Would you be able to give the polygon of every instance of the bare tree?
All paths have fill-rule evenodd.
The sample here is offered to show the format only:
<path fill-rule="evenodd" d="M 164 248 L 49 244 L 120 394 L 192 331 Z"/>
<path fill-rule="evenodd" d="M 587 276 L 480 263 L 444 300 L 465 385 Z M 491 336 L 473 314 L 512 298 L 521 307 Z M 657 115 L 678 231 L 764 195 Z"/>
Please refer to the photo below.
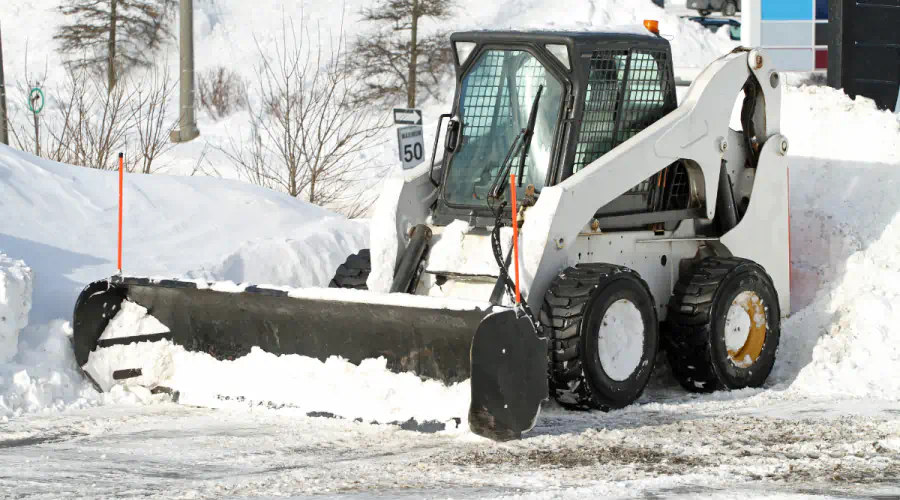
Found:
<path fill-rule="evenodd" d="M 81 119 L 83 140 L 78 144 L 82 161 L 78 164 L 97 169 L 116 169 L 118 165 L 116 161 L 117 153 L 125 150 L 127 146 L 127 136 L 134 123 L 134 116 L 128 103 L 137 96 L 136 85 L 117 85 L 111 90 L 104 81 L 95 77 L 91 82 L 90 87 L 92 100 L 82 103 L 79 107 L 83 114 Z M 135 171 L 136 155 L 128 155 L 129 171 Z"/>
<path fill-rule="evenodd" d="M 174 122 L 168 112 L 177 81 L 173 80 L 166 69 L 153 68 L 139 80 L 128 77 L 122 79 L 114 89 L 109 89 L 107 80 L 86 67 L 69 67 L 62 85 L 55 86 L 46 79 L 46 68 L 43 74 L 36 75 L 31 73 L 28 66 L 28 49 L 26 43 L 24 81 L 16 82 L 21 93 L 28 94 L 32 88 L 44 86 L 47 102 L 40 114 L 25 110 L 25 117 L 15 114 L 17 108 L 13 108 L 10 124 L 11 139 L 15 147 L 55 161 L 98 169 L 118 169 L 117 154 L 125 151 L 126 169 L 130 172 L 151 173 L 159 169 L 158 158 L 175 145 L 168 140 Z"/>
<path fill-rule="evenodd" d="M 201 105 L 213 119 L 218 120 L 227 116 L 244 106 L 247 100 L 247 92 L 245 84 L 241 78 L 235 71 L 220 66 L 207 70 L 198 76 L 198 87 Z"/>
<path fill-rule="evenodd" d="M 54 38 L 61 42 L 59 51 L 76 56 L 69 63 L 76 67 L 87 67 L 97 70 L 105 67 L 107 75 L 107 87 L 113 90 L 122 70 L 135 66 L 149 66 L 151 61 L 149 56 L 160 47 L 163 40 L 170 34 L 164 22 L 168 14 L 177 4 L 177 0 L 66 0 L 66 4 L 59 7 L 60 11 L 73 19 L 73 23 L 61 25 Z"/>
<path fill-rule="evenodd" d="M 201 175 L 221 178 L 223 177 L 220 171 L 212 163 L 208 158 L 208 155 L 212 146 L 207 141 L 204 145 L 190 175 L 193 176 Z"/>
<path fill-rule="evenodd" d="M 345 46 L 342 34 L 329 55 L 323 55 L 320 43 L 313 44 L 318 47 L 313 53 L 307 31 L 301 31 L 306 41 L 299 39 L 293 26 L 284 29 L 284 35 L 273 51 L 257 46 L 262 62 L 259 68 L 257 85 L 260 102 L 256 107 L 248 103 L 251 116 L 251 135 L 249 139 L 231 139 L 227 148 L 221 149 L 233 162 L 241 176 L 252 183 L 278 190 L 313 203 L 343 212 L 349 216 L 357 216 L 367 208 L 361 203 L 364 186 L 376 176 L 378 170 L 364 154 L 371 148 L 386 125 L 386 116 L 361 112 L 351 105 L 357 91 L 357 80 L 339 63 Z"/>
<path fill-rule="evenodd" d="M 134 124 L 134 134 L 137 138 L 137 144 L 140 154 L 135 160 L 139 162 L 137 170 L 141 173 L 148 174 L 155 172 L 159 167 L 153 163 L 160 156 L 176 145 L 168 139 L 177 122 L 171 119 L 167 110 L 178 82 L 171 79 L 168 68 L 161 69 L 154 68 L 149 76 L 149 80 L 145 80 L 143 84 L 137 86 L 135 98 L 129 102 L 130 109 Z"/>
<path fill-rule="evenodd" d="M 76 146 L 82 138 L 83 124 L 80 120 L 87 114 L 78 107 L 89 100 L 86 94 L 88 90 L 88 76 L 84 70 L 73 70 L 68 72 L 65 83 L 58 94 L 56 112 L 49 114 L 47 131 L 52 142 L 46 150 L 45 157 L 55 161 L 77 165 L 82 163 L 76 153 L 80 149 Z"/>
<path fill-rule="evenodd" d="M 127 134 L 134 126 L 133 116 L 127 106 L 127 102 L 136 93 L 125 85 L 120 85 L 112 91 L 106 88 L 104 79 L 91 74 L 83 68 L 70 70 L 64 84 L 53 92 L 54 97 L 42 113 L 35 117 L 35 123 L 39 123 L 42 133 L 29 134 L 26 127 L 12 129 L 16 146 L 23 150 L 34 150 L 36 155 L 71 164 L 101 169 L 114 169 L 117 165 L 114 160 L 116 153 L 125 149 Z M 29 82 L 26 88 L 31 88 L 34 84 Z"/>
<path fill-rule="evenodd" d="M 423 35 L 420 24 L 423 19 L 443 20 L 450 16 L 453 6 L 453 0 L 379 0 L 376 6 L 362 10 L 363 20 L 378 24 L 378 31 L 358 38 L 347 64 L 359 76 L 365 79 L 365 88 L 358 100 L 370 104 L 381 104 L 405 97 L 408 108 L 416 107 L 422 89 L 427 96 L 440 96 L 440 79 L 447 74 L 452 60 L 446 32 L 439 30 L 428 35 Z"/>

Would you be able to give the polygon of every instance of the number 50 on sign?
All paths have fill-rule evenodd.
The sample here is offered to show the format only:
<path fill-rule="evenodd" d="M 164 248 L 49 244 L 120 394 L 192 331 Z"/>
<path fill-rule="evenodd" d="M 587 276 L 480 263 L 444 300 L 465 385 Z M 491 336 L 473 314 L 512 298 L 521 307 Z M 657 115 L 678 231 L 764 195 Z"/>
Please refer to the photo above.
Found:
<path fill-rule="evenodd" d="M 424 139 L 422 126 L 407 126 L 397 128 L 399 154 L 403 169 L 410 169 L 415 167 L 424 161 Z"/>

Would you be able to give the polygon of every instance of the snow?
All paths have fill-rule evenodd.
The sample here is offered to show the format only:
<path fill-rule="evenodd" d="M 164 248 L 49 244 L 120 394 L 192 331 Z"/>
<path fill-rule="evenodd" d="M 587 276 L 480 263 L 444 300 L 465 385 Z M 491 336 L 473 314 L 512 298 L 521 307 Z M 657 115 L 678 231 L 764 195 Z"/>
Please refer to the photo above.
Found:
<path fill-rule="evenodd" d="M 387 370 L 385 358 L 370 359 L 356 365 L 335 357 L 323 361 L 296 355 L 276 356 L 254 348 L 250 354 L 234 361 L 217 361 L 207 354 L 186 352 L 173 346 L 175 371 L 170 380 L 161 379 L 160 384 L 180 391 L 180 402 L 212 407 L 230 407 L 245 408 L 262 404 L 278 407 L 284 405 L 303 414 L 315 412 L 335 415 L 349 420 L 360 419 L 366 422 L 402 422 L 412 418 L 420 422 L 434 421 L 448 424 L 456 417 L 462 421 L 459 432 L 465 432 L 470 390 L 468 382 L 446 386 L 435 380 L 423 380 L 411 373 L 393 373 Z M 285 386 L 293 389 L 285 392 Z"/>
<path fill-rule="evenodd" d="M 290 297 L 328 300 L 355 303 L 368 303 L 427 309 L 443 309 L 460 311 L 473 310 L 479 310 L 486 311 L 492 307 L 490 303 L 449 297 L 430 297 L 397 293 L 386 294 L 363 290 L 314 288 L 288 289 Z"/>
<path fill-rule="evenodd" d="M 725 341 L 727 350 L 736 352 L 740 350 L 745 344 L 753 326 L 748 311 L 745 307 L 749 307 L 749 292 L 743 292 L 732 304 L 729 308 L 725 320 Z"/>
<path fill-rule="evenodd" d="M 697 23 L 681 19 L 676 15 L 667 12 L 648 1 L 618 0 L 585 0 L 566 3 L 566 8 L 561 10 L 559 0 L 510 0 L 503 2 L 478 2 L 474 0 L 465 0 L 460 7 L 460 12 L 465 12 L 465 17 L 459 21 L 456 29 L 482 29 L 488 26 L 493 29 L 580 31 L 614 31 L 645 35 L 649 33 L 643 26 L 643 20 L 652 19 L 659 21 L 661 35 L 671 42 L 675 67 L 704 67 L 713 59 L 735 48 L 734 42 L 720 39 Z"/>
<path fill-rule="evenodd" d="M 397 261 L 400 242 L 397 235 L 397 221 L 399 217 L 399 204 L 404 182 L 403 177 L 393 177 L 383 182 L 382 191 L 375 205 L 370 230 L 370 247 L 371 271 L 367 281 L 368 290 L 385 293 L 389 291 L 393 282 L 393 274 Z"/>
<path fill-rule="evenodd" d="M 28 326 L 20 336 L 17 355 L 11 363 L 0 364 L 0 421 L 26 414 L 55 412 L 98 404 L 98 395 L 77 369 L 70 342 L 71 327 L 67 321 L 56 320 L 45 324 Z"/>
<path fill-rule="evenodd" d="M 147 315 L 147 309 L 129 300 L 122 301 L 121 310 L 112 318 L 107 327 L 101 335 L 99 340 L 118 339 L 128 337 L 171 332 L 168 328 L 151 315 Z"/>
<path fill-rule="evenodd" d="M 470 234 L 471 228 L 468 222 L 461 220 L 457 220 L 444 227 L 438 228 L 435 232 L 434 242 L 429 251 L 426 270 L 433 273 L 448 272 L 453 272 L 479 276 L 498 276 L 499 272 L 491 244 L 491 235 L 482 230 L 481 234 Z M 512 243 L 512 228 L 508 226 L 501 228 L 500 237 L 501 251 L 505 259 Z M 512 266 L 509 267 L 510 276 L 514 275 Z"/>
<path fill-rule="evenodd" d="M 17 352 L 18 340 L 20 331 L 26 327 L 28 322 L 28 316 L 32 306 L 32 283 L 33 279 L 31 269 L 27 267 L 23 261 L 15 261 L 0 252 L 0 365 L 10 361 Z"/>
<path fill-rule="evenodd" d="M 216 282 L 289 284 L 295 287 L 307 287 L 327 285 L 333 277 L 335 269 L 346 260 L 347 255 L 368 247 L 368 221 L 349 221 L 342 218 L 333 217 L 322 220 L 318 223 L 308 225 L 293 238 L 276 237 L 246 242 L 215 264 L 186 273 L 193 278 Z"/>
<path fill-rule="evenodd" d="M 782 324 L 781 346 L 772 379 L 796 395 L 815 396 L 900 399 L 900 346 L 894 340 L 898 317 L 894 305 L 900 298 L 896 249 L 900 244 L 900 211 L 894 191 L 900 180 L 900 123 L 891 113 L 877 110 L 872 101 L 861 97 L 851 99 L 837 90 L 823 87 L 806 87 L 786 90 L 782 127 L 791 142 L 792 264 L 793 295 L 802 298 L 793 315 Z"/>
<path fill-rule="evenodd" d="M 614 381 L 622 382 L 629 378 L 639 365 L 643 356 L 645 328 L 641 314 L 637 308 L 630 300 L 620 299 L 609 306 L 602 319 L 598 335 L 598 348 L 600 362 L 604 372 Z"/>
<path fill-rule="evenodd" d="M 325 285 L 337 266 L 367 240 L 367 224 L 347 220 L 331 212 L 290 197 L 241 182 L 197 177 L 126 174 L 124 186 L 124 224 L 123 263 L 125 275 L 175 277 L 194 271 L 198 275 L 257 283 L 271 281 L 278 285 L 296 286 Z M 117 174 L 68 166 L 43 159 L 0 145 L 0 197 L 3 201 L 4 224 L 0 237 L 0 249 L 13 259 L 24 259 L 35 270 L 33 324 L 69 317 L 77 295 L 86 284 L 116 272 Z M 292 260 L 266 263 L 264 259 L 275 258 L 292 252 L 300 256 Z M 255 262 L 246 249 L 255 247 L 266 249 Z M 293 266 L 296 272 L 277 274 Z"/>
<path fill-rule="evenodd" d="M 731 361 L 740 368 L 746 368 L 752 365 L 754 360 L 748 352 L 741 360 L 734 358 L 746 345 L 753 328 L 766 328 L 766 321 L 765 306 L 756 293 L 745 291 L 734 298 L 726 314 L 724 329 L 726 349 L 732 357 Z"/>
<path fill-rule="evenodd" d="M 172 352 L 172 344 L 167 341 L 157 341 L 126 345 L 116 345 L 96 350 L 90 353 L 88 361 L 83 368 L 105 393 L 109 393 L 118 383 L 127 388 L 141 387 L 150 390 L 160 385 L 172 376 L 174 369 L 174 364 Z M 137 369 L 141 372 L 140 376 L 119 380 L 115 380 L 113 375 L 115 371 Z M 121 313 L 116 318 L 122 318 Z"/>
<path fill-rule="evenodd" d="M 429 250 L 428 261 L 428 269 L 433 271 L 438 270 L 455 270 L 463 268 L 465 262 L 469 256 L 463 250 L 463 246 L 471 227 L 468 222 L 461 220 L 456 220 L 440 229 L 440 233 Z M 490 270 L 489 274 L 496 274 L 496 261 Z"/>
<path fill-rule="evenodd" d="M 195 72 L 199 75 L 216 67 L 225 67 L 237 72 L 248 85 L 251 101 L 258 98 L 258 66 L 262 63 L 259 53 L 274 54 L 287 29 L 299 30 L 304 25 L 310 29 L 308 43 L 318 43 L 326 55 L 335 46 L 343 29 L 350 41 L 358 34 L 375 30 L 375 26 L 360 21 L 360 11 L 369 4 L 369 0 L 283 2 L 279 0 L 258 0 L 251 2 L 200 0 L 194 4 Z M 671 41 L 676 70 L 701 67 L 735 47 L 734 41 L 720 39 L 697 23 L 680 19 L 647 1 L 623 0 L 572 0 L 561 10 L 557 0 L 508 0 L 497 2 L 458 0 L 450 18 L 442 21 L 423 20 L 418 28 L 423 32 L 495 29 L 581 31 L 618 31 L 647 34 L 642 27 L 644 18 L 660 21 L 661 34 Z M 65 73 L 62 57 L 56 51 L 55 28 L 66 20 L 58 9 L 59 0 L 4 0 L 0 13 L 3 17 L 6 77 L 12 121 L 28 128 L 30 117 L 23 104 L 29 90 L 25 80 L 40 81 L 48 101 L 43 114 L 46 119 L 57 119 L 64 89 Z M 230 137 L 245 137 L 249 132 L 247 111 L 243 110 L 216 122 L 201 109 L 196 113 L 201 136 L 192 142 L 178 145 L 160 157 L 158 164 L 168 173 L 189 175 L 203 155 L 218 172 L 227 178 L 236 178 L 237 174 L 224 154 L 205 145 L 227 146 Z M 449 111 L 453 96 L 453 79 L 444 78 L 442 96 L 418 103 L 424 112 L 425 144 L 432 144 L 439 114 Z M 366 156 L 376 165 L 388 170 L 399 170 L 394 129 L 388 129 Z M 173 76 L 179 74 L 176 38 L 172 37 L 165 42 L 158 58 Z M 170 120 L 178 116 L 176 97 L 170 104 Z M 178 21 L 173 17 L 169 22 L 171 33 L 178 34 Z M 134 75 L 139 82 L 145 75 L 138 71 Z"/>
<path fill-rule="evenodd" d="M 0 417 L 101 403 L 108 398 L 100 397 L 83 378 L 75 365 L 69 342 L 71 310 L 79 293 L 90 282 L 114 274 L 116 257 L 117 175 L 55 163 L 0 145 L 0 215 L 4 221 L 0 234 L 4 279 L 17 276 L 27 267 L 9 263 L 22 258 L 33 271 L 33 306 L 30 312 L 10 302 L 18 313 L 10 316 L 19 337 L 17 351 L 6 328 L 3 332 L 3 350 L 15 354 L 10 363 L 0 364 Z M 192 276 L 205 283 L 209 279 L 233 279 L 245 283 L 273 283 L 280 286 L 326 286 L 336 268 L 350 254 L 365 246 L 369 231 L 366 222 L 352 221 L 287 196 L 239 182 L 193 177 L 125 175 L 124 265 L 126 275 L 144 275 L 165 277 Z M 15 299 L 25 290 L 20 279 L 3 288 Z M 28 316 L 28 328 L 21 320 L 23 311 Z M 217 289 L 229 286 L 226 282 L 216 282 Z"/>
<path fill-rule="evenodd" d="M 238 359 L 220 361 L 205 353 L 189 352 L 167 340 L 126 345 L 115 345 L 92 352 L 85 369 L 107 393 L 120 383 L 128 392 L 140 387 L 151 389 L 161 386 L 178 391 L 180 403 L 216 407 L 287 406 L 304 414 L 312 412 L 326 413 L 350 419 L 360 418 L 366 421 L 390 422 L 407 420 L 447 422 L 455 418 L 466 421 L 469 397 L 469 381 L 448 386 L 433 380 L 424 380 L 410 373 L 390 373 L 383 357 L 364 361 L 358 366 L 334 356 L 325 361 L 297 355 L 276 356 L 254 347 L 249 354 Z M 142 307 L 126 301 L 100 338 L 119 338 L 124 328 L 128 330 L 124 337 L 169 331 Z M 113 371 L 136 368 L 141 370 L 141 376 L 118 381 L 112 379 Z"/>

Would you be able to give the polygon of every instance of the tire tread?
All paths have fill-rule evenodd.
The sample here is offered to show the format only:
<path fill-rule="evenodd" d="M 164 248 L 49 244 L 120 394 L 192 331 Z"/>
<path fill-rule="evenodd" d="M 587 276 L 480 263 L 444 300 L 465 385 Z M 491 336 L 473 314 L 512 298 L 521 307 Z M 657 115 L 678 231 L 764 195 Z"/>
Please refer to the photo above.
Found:
<path fill-rule="evenodd" d="M 339 266 L 329 284 L 329 288 L 345 288 L 363 290 L 367 290 L 367 280 L 371 271 L 371 259 L 369 249 L 364 249 L 347 257 L 344 263 Z"/>
<path fill-rule="evenodd" d="M 640 276 L 633 270 L 626 267 L 603 263 L 577 264 L 564 270 L 552 284 L 546 293 L 540 316 L 542 325 L 549 334 L 550 346 L 549 361 L 550 393 L 559 403 L 567 408 L 585 410 L 599 407 L 592 396 L 582 365 L 581 356 L 581 322 L 594 291 L 605 281 L 621 273 L 630 273 L 640 280 Z M 606 411 L 612 408 L 600 405 L 599 409 Z"/>

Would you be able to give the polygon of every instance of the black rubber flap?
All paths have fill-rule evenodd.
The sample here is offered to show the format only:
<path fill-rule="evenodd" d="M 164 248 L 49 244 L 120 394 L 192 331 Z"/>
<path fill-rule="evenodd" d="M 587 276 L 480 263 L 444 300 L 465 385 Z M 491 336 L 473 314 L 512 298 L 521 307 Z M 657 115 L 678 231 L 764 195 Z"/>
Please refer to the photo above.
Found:
<path fill-rule="evenodd" d="M 252 287 L 241 293 L 230 293 L 197 288 L 195 283 L 119 277 L 89 285 L 79 298 L 74 313 L 74 341 L 77 362 L 83 366 L 98 343 L 98 339 L 124 298 L 142 306 L 171 330 L 170 340 L 189 350 L 207 352 L 219 359 L 235 359 L 248 354 L 254 345 L 272 354 L 298 354 L 324 360 L 331 356 L 340 356 L 356 364 L 365 359 L 383 356 L 387 361 L 388 368 L 396 372 L 409 372 L 448 383 L 460 382 L 470 377 L 470 346 L 476 331 L 489 310 L 454 310 L 290 297 L 283 291 Z"/>
<path fill-rule="evenodd" d="M 472 343 L 471 356 L 472 373 L 471 382 L 472 397 L 468 420 L 472 432 L 497 441 L 517 439 L 534 426 L 543 400 L 548 399 L 547 356 L 547 340 L 538 336 L 530 320 L 526 317 L 517 317 L 515 310 L 505 310 L 486 316 L 479 326 Z"/>

